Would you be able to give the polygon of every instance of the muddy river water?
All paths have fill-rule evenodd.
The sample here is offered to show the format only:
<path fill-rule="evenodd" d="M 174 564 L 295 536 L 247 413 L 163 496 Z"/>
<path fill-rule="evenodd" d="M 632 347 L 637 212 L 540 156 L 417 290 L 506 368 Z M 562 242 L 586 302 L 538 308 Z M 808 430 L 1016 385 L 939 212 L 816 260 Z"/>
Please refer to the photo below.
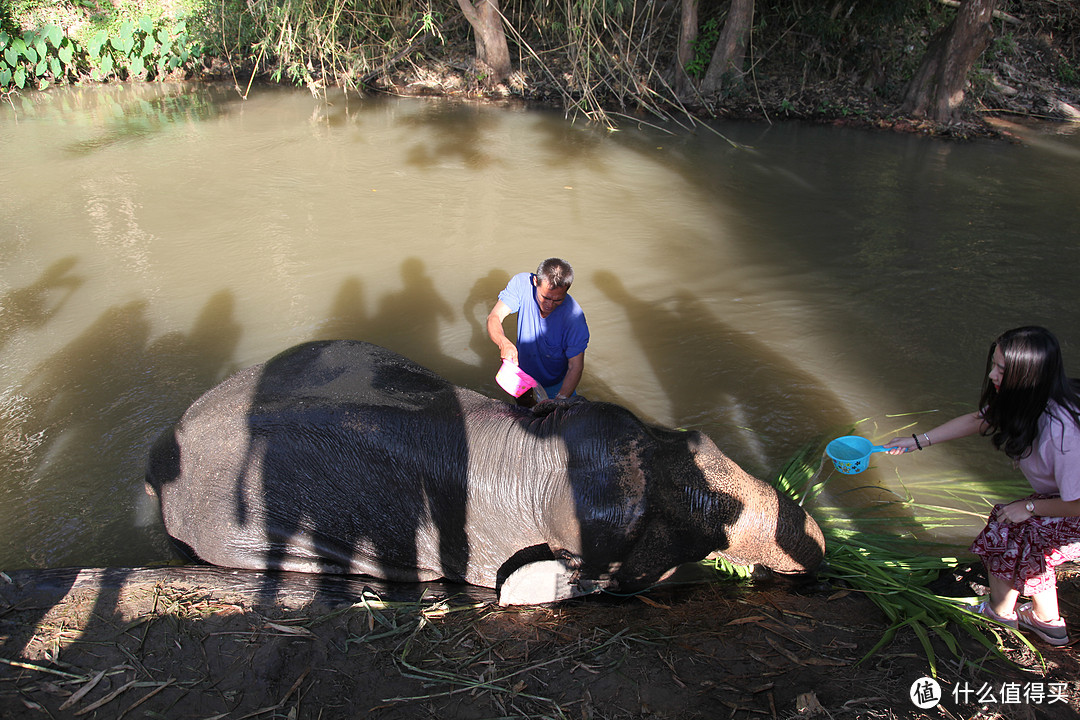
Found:
<path fill-rule="evenodd" d="M 1030 132 L 1030 143 L 958 142 L 794 123 L 722 124 L 690 132 L 642 126 L 610 132 L 550 112 L 429 100 L 312 96 L 305 91 L 256 89 L 245 102 L 227 87 L 113 85 L 28 93 L 0 107 L 0 568 L 138 565 L 167 561 L 172 553 L 142 479 L 147 446 L 191 401 L 226 375 L 307 339 L 352 336 L 399 351 L 459 384 L 499 398 L 497 350 L 482 331 L 484 318 L 507 279 L 549 256 L 564 256 L 577 270 L 572 294 L 584 308 L 593 334 L 580 391 L 589 398 L 617 401 L 651 421 L 703 430 L 750 472 L 770 477 L 806 442 L 856 429 L 879 442 L 973 408 L 988 344 L 999 331 L 1021 324 L 1045 324 L 1061 336 L 1073 374 L 1080 374 L 1080 135 L 1057 126 Z M 985 504 L 950 497 L 950 488 L 977 489 L 983 478 L 1020 477 L 986 440 L 970 439 L 898 459 L 877 455 L 872 469 L 853 479 L 838 478 L 834 501 L 846 487 L 869 485 L 970 509 L 974 525 Z M 974 529 L 927 530 L 927 539 L 955 540 Z"/>

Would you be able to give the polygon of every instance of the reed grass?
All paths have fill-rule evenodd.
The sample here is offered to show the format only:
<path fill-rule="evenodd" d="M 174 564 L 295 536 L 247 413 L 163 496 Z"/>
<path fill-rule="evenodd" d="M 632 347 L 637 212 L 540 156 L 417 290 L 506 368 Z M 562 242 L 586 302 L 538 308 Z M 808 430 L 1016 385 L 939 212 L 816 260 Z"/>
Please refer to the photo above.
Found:
<path fill-rule="evenodd" d="M 929 501 L 916 501 L 912 493 L 887 497 L 869 507 L 856 509 L 816 504 L 832 475 L 824 466 L 825 439 L 816 439 L 803 446 L 784 466 L 772 483 L 801 505 L 814 505 L 812 513 L 825 535 L 826 553 L 819 577 L 863 594 L 885 614 L 891 624 L 879 641 L 859 662 L 863 662 L 888 644 L 902 628 L 912 631 L 922 646 L 933 674 L 936 678 L 939 664 L 933 640 L 939 641 L 956 658 L 967 664 L 956 631 L 966 633 L 998 658 L 1005 659 L 1000 643 L 1002 633 L 1016 637 L 1042 661 L 1041 655 L 1021 633 L 1001 626 L 965 608 L 979 601 L 977 597 L 947 597 L 926 587 L 943 573 L 954 571 L 961 562 L 955 555 L 956 548 L 924 539 L 928 532 L 957 526 L 975 517 L 982 520 L 987 514 Z M 972 505 L 982 504 L 989 510 L 988 494 L 1006 497 L 1017 494 L 1018 484 L 1013 479 L 967 480 L 948 484 L 951 489 L 937 494 Z"/>

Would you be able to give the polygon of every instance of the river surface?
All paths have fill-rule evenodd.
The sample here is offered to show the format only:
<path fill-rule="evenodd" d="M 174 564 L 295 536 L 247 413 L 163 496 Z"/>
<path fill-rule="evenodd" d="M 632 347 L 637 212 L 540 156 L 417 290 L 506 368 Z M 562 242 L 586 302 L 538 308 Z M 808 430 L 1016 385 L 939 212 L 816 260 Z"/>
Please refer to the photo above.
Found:
<path fill-rule="evenodd" d="M 1042 323 L 1061 336 L 1072 374 L 1080 374 L 1080 133 L 1038 131 L 1027 145 L 949 141 L 803 124 L 721 124 L 692 132 L 635 126 L 613 133 L 548 112 L 418 99 L 314 97 L 302 91 L 257 88 L 245 102 L 227 88 L 175 85 L 110 85 L 29 93 L 0 104 L 0 559 L 0 568 L 147 565 L 173 557 L 153 500 L 142 489 L 147 447 L 196 397 L 232 372 L 310 338 L 349 337 L 373 341 L 409 356 L 458 384 L 507 399 L 494 381 L 499 355 L 484 333 L 483 320 L 508 278 L 553 255 L 569 259 L 578 275 L 571 293 L 585 309 L 592 333 L 581 394 L 624 404 L 649 421 L 704 430 L 746 470 L 770 478 L 806 443 L 855 430 L 877 442 L 930 427 L 976 403 L 988 344 L 1002 329 Z M 968 526 L 925 530 L 925 539 L 957 543 L 973 535 L 986 506 L 983 480 L 1021 477 L 984 439 L 972 438 L 900 458 L 875 454 L 872 469 L 854 478 L 833 477 L 829 503 L 843 505 L 848 487 L 935 504 L 943 498 L 972 513 Z"/>

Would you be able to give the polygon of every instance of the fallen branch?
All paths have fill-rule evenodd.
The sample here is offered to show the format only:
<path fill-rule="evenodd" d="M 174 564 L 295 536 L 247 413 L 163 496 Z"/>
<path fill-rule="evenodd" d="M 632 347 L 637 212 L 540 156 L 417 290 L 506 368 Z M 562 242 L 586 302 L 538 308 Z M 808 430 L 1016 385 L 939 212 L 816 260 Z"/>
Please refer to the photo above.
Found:
<path fill-rule="evenodd" d="M 1022 20 L 1000 10 L 993 10 L 993 17 L 1008 23 L 1018 25 L 1022 24 Z M 939 3 L 952 8 L 958 8 L 962 3 L 958 0 L 938 0 Z"/>

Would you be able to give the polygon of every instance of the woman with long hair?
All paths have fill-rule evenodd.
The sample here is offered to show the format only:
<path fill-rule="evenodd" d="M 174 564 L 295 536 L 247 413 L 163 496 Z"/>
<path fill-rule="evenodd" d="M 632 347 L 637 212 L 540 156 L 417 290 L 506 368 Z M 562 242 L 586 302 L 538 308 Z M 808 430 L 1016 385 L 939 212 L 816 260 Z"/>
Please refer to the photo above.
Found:
<path fill-rule="evenodd" d="M 1080 557 L 1080 384 L 1066 376 L 1059 341 L 1043 327 L 1029 326 L 1006 331 L 990 347 L 978 410 L 955 418 L 928 431 L 894 439 L 886 444 L 892 454 L 925 449 L 943 442 L 978 433 L 990 437 L 994 446 L 1009 456 L 1031 484 L 1032 495 L 996 505 L 970 549 L 982 559 L 989 578 L 990 598 L 970 609 L 1000 623 L 1028 630 L 1055 647 L 1069 643 L 1066 623 L 1059 613 L 1055 567 Z M 1028 596 L 1032 601 L 1016 606 L 1020 595 Z"/>

